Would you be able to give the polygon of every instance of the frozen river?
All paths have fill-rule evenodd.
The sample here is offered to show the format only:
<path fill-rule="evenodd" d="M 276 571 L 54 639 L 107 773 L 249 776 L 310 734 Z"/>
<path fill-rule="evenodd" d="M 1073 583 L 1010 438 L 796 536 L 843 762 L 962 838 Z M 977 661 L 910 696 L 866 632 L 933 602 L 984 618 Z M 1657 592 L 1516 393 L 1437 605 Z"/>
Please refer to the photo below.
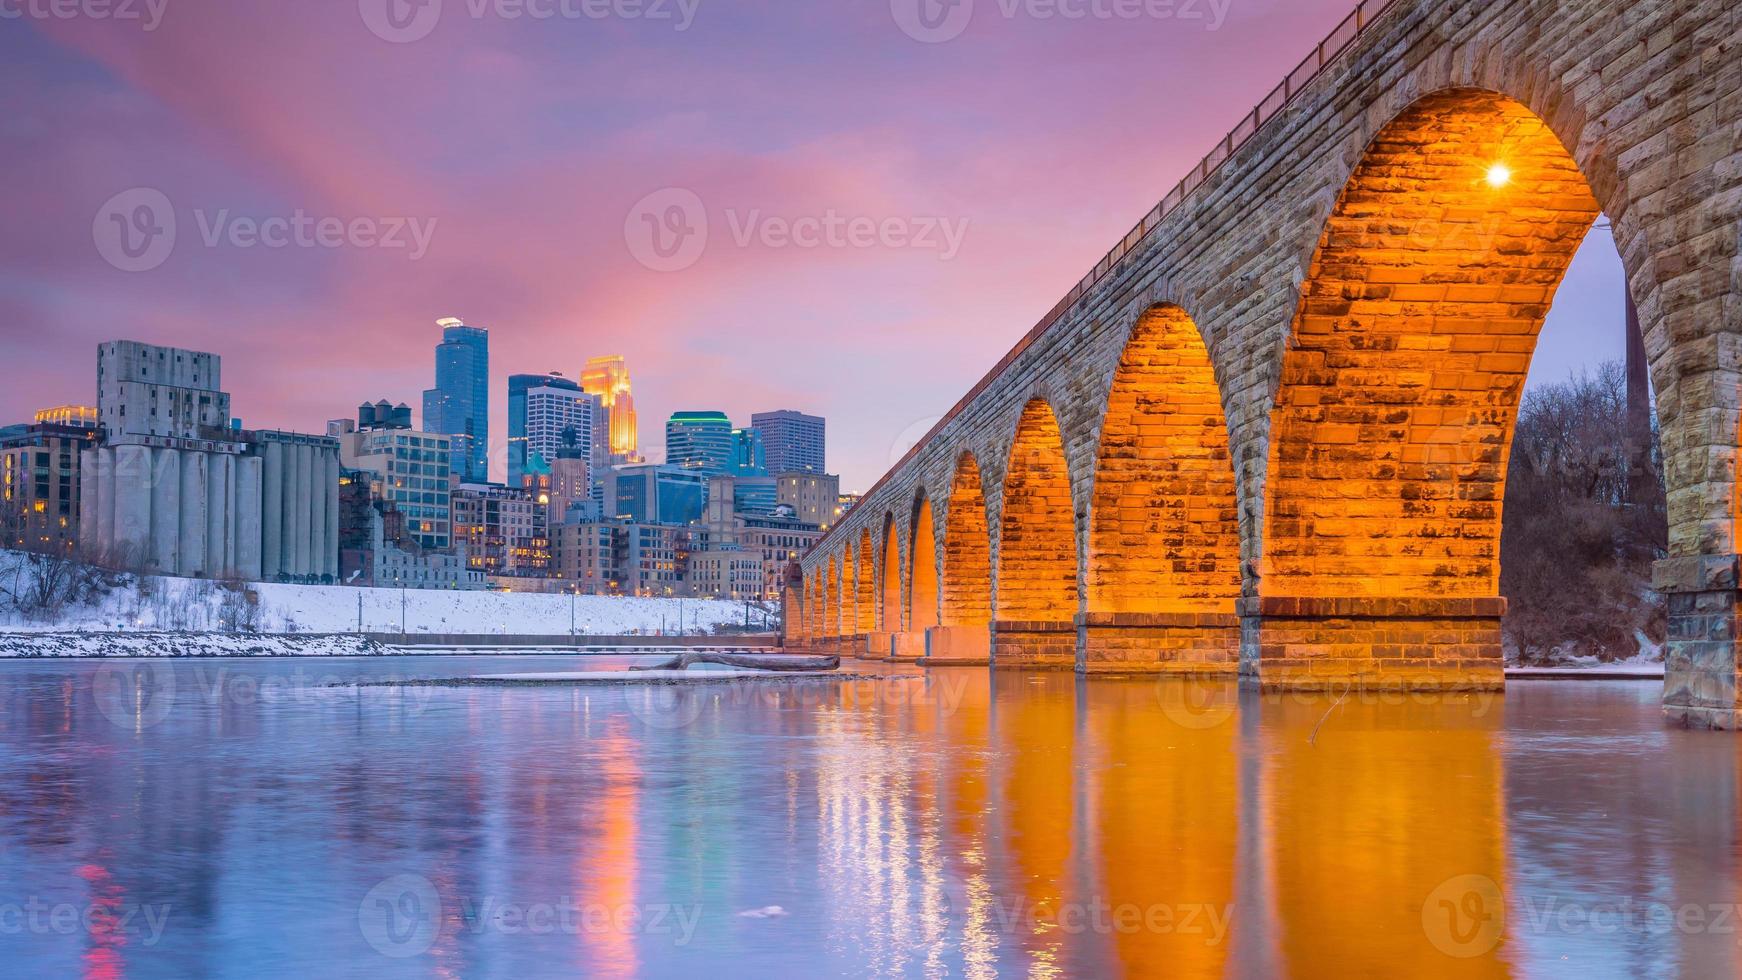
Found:
<path fill-rule="evenodd" d="M 0 664 L 0 961 L 7 976 L 177 977 L 892 976 L 1729 976 L 1739 971 L 1738 739 L 1664 728 L 1656 682 L 1515 682 L 1504 698 L 1259 698 L 1226 686 L 939 670 L 926 678 L 773 688 L 729 682 L 683 688 L 329 687 L 331 682 L 600 668 L 601 659 L 503 657 L 261 662 L 29 662 Z"/>

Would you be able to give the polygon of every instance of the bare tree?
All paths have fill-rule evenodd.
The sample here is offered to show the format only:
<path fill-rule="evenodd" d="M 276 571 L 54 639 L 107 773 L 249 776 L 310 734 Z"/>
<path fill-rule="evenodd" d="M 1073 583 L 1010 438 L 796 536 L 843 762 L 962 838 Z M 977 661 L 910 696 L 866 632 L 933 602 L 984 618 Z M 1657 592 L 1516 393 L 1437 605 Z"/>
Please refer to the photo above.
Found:
<path fill-rule="evenodd" d="M 1647 452 L 1638 451 L 1638 397 L 1629 398 L 1629 376 L 1620 363 L 1608 362 L 1593 372 L 1528 392 L 1521 407 L 1509 465 L 1501 553 L 1501 588 L 1512 602 L 1504 625 L 1507 642 L 1524 661 L 1544 661 L 1563 653 L 1621 659 L 1639 651 L 1641 639 L 1661 644 L 1666 632 L 1663 603 L 1649 588 L 1651 564 L 1667 552 L 1667 526 L 1661 459 L 1653 422 Z"/>

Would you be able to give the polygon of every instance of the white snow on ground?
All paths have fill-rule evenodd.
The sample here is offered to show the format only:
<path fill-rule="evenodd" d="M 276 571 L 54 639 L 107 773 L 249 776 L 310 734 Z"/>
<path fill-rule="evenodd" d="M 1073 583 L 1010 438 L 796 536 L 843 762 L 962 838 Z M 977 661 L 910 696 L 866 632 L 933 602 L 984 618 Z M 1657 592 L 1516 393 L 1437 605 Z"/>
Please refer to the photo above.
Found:
<path fill-rule="evenodd" d="M 744 626 L 746 605 L 731 601 L 457 591 L 431 591 L 267 584 L 248 584 L 254 602 L 212 581 L 150 577 L 113 590 L 91 605 L 66 608 L 51 622 L 31 622 L 0 595 L 0 631 L 203 631 L 223 629 L 238 617 L 246 617 L 245 628 L 258 633 L 331 633 L 352 632 L 485 635 L 567 635 L 571 632 L 592 635 L 656 635 L 683 633 L 712 633 L 717 626 Z M 0 588 L 10 589 L 18 572 L 16 554 L 0 552 Z M 760 630 L 762 613 L 751 610 L 752 622 Z"/>
<path fill-rule="evenodd" d="M 357 635 L 257 635 L 214 633 L 97 633 L 9 632 L 0 630 L 0 659 L 90 657 L 145 658 L 377 656 L 390 654 L 390 649 Z"/>

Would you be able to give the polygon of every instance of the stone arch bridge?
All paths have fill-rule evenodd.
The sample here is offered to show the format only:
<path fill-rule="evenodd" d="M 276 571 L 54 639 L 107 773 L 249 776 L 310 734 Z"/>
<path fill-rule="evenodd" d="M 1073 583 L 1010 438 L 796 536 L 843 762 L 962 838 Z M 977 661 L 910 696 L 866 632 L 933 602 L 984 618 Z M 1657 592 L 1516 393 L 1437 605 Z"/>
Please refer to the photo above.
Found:
<path fill-rule="evenodd" d="M 1537 334 L 1575 250 L 1599 213 L 1609 216 L 1641 319 L 1657 401 L 1668 486 L 1671 555 L 1655 571 L 1672 611 L 1666 711 L 1682 722 L 1730 727 L 1737 722 L 1737 450 L 1742 423 L 1742 4 L 1715 0 L 1368 0 L 1337 28 L 788 573 L 788 639 L 904 660 L 1103 672 L 1239 673 L 1270 688 L 1330 688 L 1354 683 L 1418 689 L 1500 687 L 1499 534 L 1510 437 Z"/>

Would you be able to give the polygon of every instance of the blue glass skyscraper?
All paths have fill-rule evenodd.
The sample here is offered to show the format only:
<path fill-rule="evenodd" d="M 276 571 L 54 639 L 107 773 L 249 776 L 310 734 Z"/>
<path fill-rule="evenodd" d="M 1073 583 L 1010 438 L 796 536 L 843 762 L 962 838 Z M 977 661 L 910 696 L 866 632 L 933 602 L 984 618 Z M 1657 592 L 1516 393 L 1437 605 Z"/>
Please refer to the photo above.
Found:
<path fill-rule="evenodd" d="M 452 470 L 464 482 L 488 482 L 489 425 L 488 421 L 489 383 L 488 333 L 486 329 L 468 326 L 459 319 L 450 318 L 437 321 L 443 332 L 443 341 L 435 349 L 435 387 L 424 392 L 424 431 L 452 436 Z"/>

